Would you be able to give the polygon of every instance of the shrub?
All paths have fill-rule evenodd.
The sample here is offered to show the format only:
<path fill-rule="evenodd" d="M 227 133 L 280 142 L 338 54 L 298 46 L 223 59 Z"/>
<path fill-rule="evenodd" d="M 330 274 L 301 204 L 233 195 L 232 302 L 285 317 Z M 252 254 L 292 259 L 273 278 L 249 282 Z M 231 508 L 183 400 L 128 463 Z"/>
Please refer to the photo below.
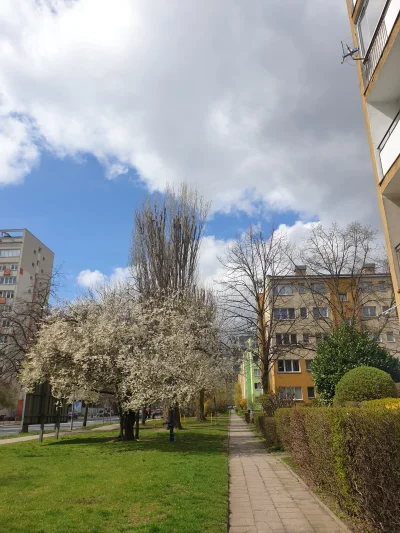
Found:
<path fill-rule="evenodd" d="M 255 413 L 254 418 L 254 423 L 256 431 L 264 438 L 267 448 L 281 448 L 281 443 L 277 434 L 276 421 L 274 417 L 269 417 L 262 413 Z"/>
<path fill-rule="evenodd" d="M 371 407 L 363 409 L 342 408 L 298 409 L 281 409 L 276 413 L 277 431 L 287 448 L 291 450 L 292 460 L 304 477 L 333 496 L 341 507 L 351 515 L 364 522 L 363 531 L 368 531 L 373 527 L 375 531 L 396 533 L 400 531 L 400 500 L 398 496 L 400 489 L 400 410 L 376 408 Z"/>
<path fill-rule="evenodd" d="M 335 386 L 348 371 L 356 367 L 365 366 L 378 368 L 390 374 L 394 381 L 400 381 L 400 360 L 392 357 L 385 348 L 369 337 L 369 332 L 356 326 L 343 324 L 340 328 L 336 329 L 324 343 L 319 343 L 317 347 L 317 353 L 312 365 L 312 376 L 317 390 L 321 398 L 331 402 L 335 393 Z"/>
<path fill-rule="evenodd" d="M 397 392 L 396 386 L 389 374 L 383 371 L 372 367 L 362 366 L 351 370 L 343 376 L 336 386 L 336 391 L 334 399 L 334 405 L 340 406 L 347 402 L 360 402 L 366 400 L 371 400 L 394 396 Z"/>
<path fill-rule="evenodd" d="M 241 400 L 240 398 L 239 404 L 240 410 L 245 411 L 247 411 L 248 407 L 248 404 L 247 399 L 243 398 Z"/>
<path fill-rule="evenodd" d="M 364 401 L 361 403 L 361 407 L 381 407 L 389 409 L 400 409 L 400 398 L 385 398 L 381 399 Z"/>

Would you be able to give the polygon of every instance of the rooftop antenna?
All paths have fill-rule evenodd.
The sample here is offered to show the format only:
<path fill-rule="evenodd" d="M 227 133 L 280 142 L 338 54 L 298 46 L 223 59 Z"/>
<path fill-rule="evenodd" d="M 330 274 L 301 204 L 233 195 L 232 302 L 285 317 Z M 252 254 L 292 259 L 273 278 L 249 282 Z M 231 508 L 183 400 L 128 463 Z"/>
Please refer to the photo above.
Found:
<path fill-rule="evenodd" d="M 343 64 L 349 58 L 355 61 L 361 61 L 365 58 L 360 57 L 359 54 L 359 49 L 358 47 L 350 48 L 349 44 L 344 44 L 342 40 L 341 42 L 342 46 L 342 59 L 341 64 Z"/>

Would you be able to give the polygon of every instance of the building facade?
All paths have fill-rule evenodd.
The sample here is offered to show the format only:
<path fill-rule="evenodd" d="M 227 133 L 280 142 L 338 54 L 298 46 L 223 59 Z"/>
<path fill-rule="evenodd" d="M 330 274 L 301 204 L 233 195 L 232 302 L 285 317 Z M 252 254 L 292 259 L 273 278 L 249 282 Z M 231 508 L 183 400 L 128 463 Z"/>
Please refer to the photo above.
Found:
<path fill-rule="evenodd" d="M 400 355 L 400 329 L 396 309 L 391 310 L 395 302 L 391 274 L 375 272 L 375 264 L 366 264 L 360 273 L 355 275 L 319 276 L 307 274 L 305 267 L 296 267 L 293 275 L 271 278 L 270 304 L 266 308 L 266 335 L 270 335 L 271 349 L 274 361 L 269 371 L 269 390 L 308 404 L 316 397 L 316 393 L 311 373 L 311 363 L 316 354 L 317 344 L 327 338 L 335 327 L 344 322 L 360 324 L 368 330 L 372 336 L 394 356 Z M 247 375 L 251 374 L 251 364 L 246 354 L 243 364 L 245 389 L 244 398 L 249 390 Z M 249 369 L 246 373 L 246 363 Z"/>
<path fill-rule="evenodd" d="M 400 304 L 400 129 L 400 0 L 347 0 L 348 11 L 354 46 L 359 48 L 357 64 L 362 103 L 374 173 L 378 200 L 383 226 L 397 306 Z"/>
<path fill-rule="evenodd" d="M 246 343 L 247 345 L 243 355 L 243 360 L 240 367 L 240 373 L 238 379 L 241 386 L 242 394 L 242 398 L 246 399 L 248 408 L 256 411 L 261 409 L 261 405 L 257 402 L 257 398 L 262 394 L 261 371 L 259 361 L 257 357 L 254 357 L 254 348 L 252 345 L 252 340 L 248 339 Z"/>
<path fill-rule="evenodd" d="M 54 253 L 31 233 L 27 229 L 15 230 L 0 229 L 0 355 L 14 354 L 15 344 L 16 330 L 14 317 L 21 311 L 21 320 L 26 322 L 25 326 L 29 327 L 29 314 L 26 310 L 34 308 L 35 302 L 44 305 L 48 303 L 49 285 L 52 277 L 54 258 Z M 1 374 L 5 373 L 4 365 L 5 357 L 0 362 L 3 366 Z"/>

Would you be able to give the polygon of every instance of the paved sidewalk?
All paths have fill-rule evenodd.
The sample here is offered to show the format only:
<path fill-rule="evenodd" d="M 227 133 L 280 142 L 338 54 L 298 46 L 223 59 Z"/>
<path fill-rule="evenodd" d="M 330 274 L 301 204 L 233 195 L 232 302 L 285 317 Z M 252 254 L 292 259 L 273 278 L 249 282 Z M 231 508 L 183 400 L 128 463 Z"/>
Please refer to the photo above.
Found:
<path fill-rule="evenodd" d="M 277 456 L 269 454 L 243 421 L 237 414 L 232 414 L 230 430 L 230 457 L 229 462 L 230 482 L 229 497 L 230 519 L 230 533 L 338 533 L 349 532 L 346 526 L 336 519 L 323 507 L 309 490 L 281 461 Z"/>
<path fill-rule="evenodd" d="M 114 430 L 119 428 L 119 424 L 113 424 L 109 425 L 105 425 L 101 427 L 90 429 L 79 429 L 71 431 L 63 431 L 59 433 L 59 437 L 70 435 L 74 435 L 80 433 L 84 433 L 100 431 L 107 431 Z M 39 436 L 38 434 L 29 436 L 19 437 L 4 439 L 0 439 L 0 445 L 12 444 L 14 443 L 34 440 L 38 440 Z M 53 432 L 51 433 L 45 433 L 43 436 L 44 440 L 46 438 L 55 437 L 55 433 Z"/>

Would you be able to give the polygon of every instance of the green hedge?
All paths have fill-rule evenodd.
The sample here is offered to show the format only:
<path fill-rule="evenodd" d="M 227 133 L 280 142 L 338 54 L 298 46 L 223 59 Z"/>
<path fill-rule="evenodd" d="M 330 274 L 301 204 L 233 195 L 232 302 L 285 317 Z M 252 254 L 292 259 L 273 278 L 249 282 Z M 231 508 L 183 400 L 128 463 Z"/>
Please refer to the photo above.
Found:
<path fill-rule="evenodd" d="M 381 407 L 393 409 L 397 408 L 400 409 L 400 398 L 382 398 L 384 399 L 370 400 L 361 402 L 361 407 Z"/>
<path fill-rule="evenodd" d="M 277 432 L 276 422 L 274 417 L 269 417 L 262 413 L 254 413 L 254 423 L 256 431 L 265 439 L 266 444 L 267 448 L 273 448 L 280 447 L 281 445 Z"/>
<path fill-rule="evenodd" d="M 377 368 L 365 366 L 361 366 L 348 371 L 340 380 L 336 386 L 333 405 L 339 407 L 344 406 L 345 403 L 350 401 L 357 402 L 385 398 L 391 396 L 396 396 L 397 392 L 396 385 L 389 374 Z"/>
<path fill-rule="evenodd" d="M 381 532 L 390 533 L 400 532 L 400 410 L 377 407 L 365 409 L 354 408 L 286 409 L 279 409 L 276 414 L 277 430 L 279 438 L 290 452 L 294 463 L 308 481 L 320 487 L 332 495 L 343 509 L 360 520 L 365 522 L 367 527 Z"/>

